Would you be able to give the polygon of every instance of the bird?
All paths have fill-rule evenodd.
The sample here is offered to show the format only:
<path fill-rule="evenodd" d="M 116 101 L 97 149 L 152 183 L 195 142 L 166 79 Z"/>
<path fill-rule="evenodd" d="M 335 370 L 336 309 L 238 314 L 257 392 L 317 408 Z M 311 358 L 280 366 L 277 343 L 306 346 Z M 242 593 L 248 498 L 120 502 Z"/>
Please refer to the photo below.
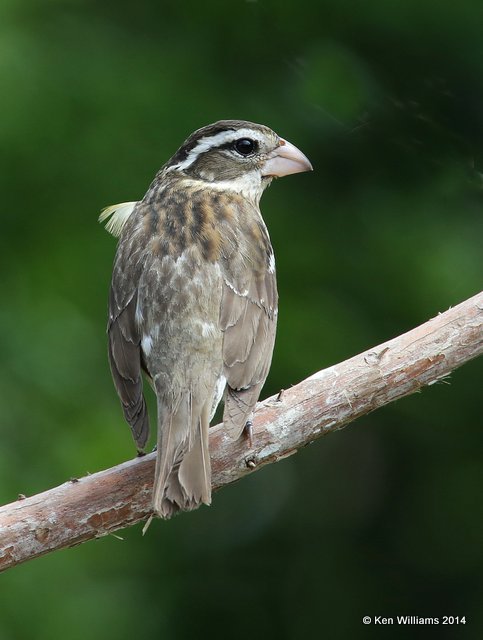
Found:
<path fill-rule="evenodd" d="M 151 427 L 143 391 L 143 373 L 157 398 L 157 442 L 152 504 L 152 515 L 164 518 L 211 503 L 211 471 L 209 445 L 209 426 L 220 400 L 224 400 L 223 425 L 230 438 L 238 439 L 246 429 L 249 433 L 254 409 L 269 371 L 275 340 L 278 306 L 275 260 L 269 234 L 258 205 L 263 192 L 274 178 L 312 170 L 312 164 L 299 149 L 264 125 L 241 120 L 222 120 L 196 130 L 159 170 L 142 200 L 106 207 L 99 218 L 118 239 L 109 294 L 108 355 L 114 384 L 139 453 L 144 453 Z"/>

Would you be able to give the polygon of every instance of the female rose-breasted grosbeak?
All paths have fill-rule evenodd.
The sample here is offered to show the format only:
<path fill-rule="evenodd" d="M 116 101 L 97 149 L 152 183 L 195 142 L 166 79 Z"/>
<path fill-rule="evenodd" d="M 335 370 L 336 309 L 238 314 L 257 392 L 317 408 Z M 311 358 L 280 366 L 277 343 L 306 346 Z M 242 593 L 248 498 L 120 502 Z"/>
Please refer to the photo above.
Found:
<path fill-rule="evenodd" d="M 141 201 L 108 207 L 101 216 L 102 221 L 110 217 L 107 229 L 120 238 L 115 259 L 109 301 L 109 357 L 114 383 L 139 451 L 145 447 L 149 433 L 149 421 L 143 393 L 142 370 L 146 374 L 156 394 L 158 411 L 157 454 L 152 511 L 165 518 L 180 510 L 189 510 L 211 502 L 211 472 L 208 439 L 209 422 L 224 394 L 224 427 L 233 438 L 239 437 L 252 414 L 271 364 L 277 317 L 277 293 L 274 257 L 269 236 L 259 209 L 260 197 L 273 178 L 313 169 L 309 161 L 295 146 L 278 136 L 268 127 L 244 121 L 229 120 L 218 122 L 195 131 L 161 169 Z"/>

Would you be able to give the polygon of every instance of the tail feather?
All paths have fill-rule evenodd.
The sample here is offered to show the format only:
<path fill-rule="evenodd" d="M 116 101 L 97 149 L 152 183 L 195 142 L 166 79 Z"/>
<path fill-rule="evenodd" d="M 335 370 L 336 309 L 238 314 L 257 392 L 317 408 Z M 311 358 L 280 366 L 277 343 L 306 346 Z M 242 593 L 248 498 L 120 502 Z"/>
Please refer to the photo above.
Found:
<path fill-rule="evenodd" d="M 195 432 L 195 437 L 191 448 L 184 456 L 179 468 L 178 475 L 180 483 L 189 499 L 207 504 L 211 504 L 211 469 L 209 453 L 208 420 L 206 404 L 200 417 L 197 421 Z M 203 425 L 207 425 L 205 429 Z"/>
<path fill-rule="evenodd" d="M 198 507 L 202 503 L 211 504 L 211 469 L 208 444 L 209 428 L 209 410 L 208 403 L 201 407 L 192 407 L 192 398 L 188 394 L 179 404 L 175 411 L 169 411 L 160 399 L 158 402 L 158 444 L 153 499 L 153 511 L 162 518 L 168 518 L 181 510 L 190 510 Z"/>

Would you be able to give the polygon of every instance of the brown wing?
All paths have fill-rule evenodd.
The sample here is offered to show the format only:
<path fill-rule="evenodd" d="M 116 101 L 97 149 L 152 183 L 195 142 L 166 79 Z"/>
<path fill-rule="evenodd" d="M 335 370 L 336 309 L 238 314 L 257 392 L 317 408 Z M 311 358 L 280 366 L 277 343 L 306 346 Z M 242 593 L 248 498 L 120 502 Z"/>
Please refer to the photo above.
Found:
<path fill-rule="evenodd" d="M 227 380 L 227 391 L 225 399 L 224 424 L 230 436 L 236 439 L 240 435 L 256 404 L 270 367 L 275 337 L 278 299 L 275 272 L 267 267 L 260 271 L 246 270 L 236 278 L 236 282 L 224 279 L 221 315 L 221 327 L 224 334 L 223 351 L 224 369 Z"/>
<path fill-rule="evenodd" d="M 149 419 L 143 393 L 141 350 L 141 337 L 135 321 L 137 298 L 137 288 L 142 267 L 142 261 L 133 241 L 128 234 L 122 237 L 116 254 L 109 298 L 109 319 L 108 323 L 109 359 L 113 380 L 122 405 L 125 418 L 129 424 L 138 449 L 143 450 L 149 437 Z"/>

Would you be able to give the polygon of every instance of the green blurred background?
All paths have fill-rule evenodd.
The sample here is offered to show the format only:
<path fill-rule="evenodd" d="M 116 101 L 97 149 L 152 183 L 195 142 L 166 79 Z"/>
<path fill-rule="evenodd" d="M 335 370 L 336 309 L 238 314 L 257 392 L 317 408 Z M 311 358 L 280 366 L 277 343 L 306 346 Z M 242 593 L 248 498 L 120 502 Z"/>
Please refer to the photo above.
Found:
<path fill-rule="evenodd" d="M 193 2 L 45 0 L 2 0 L 0 7 L 1 303 L 0 308 L 0 500 L 4 503 L 132 458 L 135 451 L 112 385 L 106 357 L 106 302 L 115 242 L 96 221 L 99 210 L 109 204 L 141 198 L 157 169 L 194 129 L 221 118 L 243 118 L 267 124 L 301 148 L 314 163 L 315 172 L 280 180 L 263 196 L 262 207 L 277 255 L 281 313 L 273 366 L 263 397 L 411 328 L 480 291 L 482 274 L 483 62 L 483 3 L 445 0 L 286 2 Z M 0 577 L 0 640 L 152 638 L 362 638 L 375 633 L 360 622 L 363 615 L 467 616 L 466 627 L 438 629 L 439 637 L 480 638 L 482 627 L 482 522 L 483 438 L 481 428 L 482 360 L 470 362 L 442 383 L 384 409 L 215 495 L 213 506 L 165 523 L 155 522 L 144 539 L 139 525 L 113 536 L 32 561 Z M 410 628 L 391 626 L 383 635 L 399 639 L 413 636 Z"/>

